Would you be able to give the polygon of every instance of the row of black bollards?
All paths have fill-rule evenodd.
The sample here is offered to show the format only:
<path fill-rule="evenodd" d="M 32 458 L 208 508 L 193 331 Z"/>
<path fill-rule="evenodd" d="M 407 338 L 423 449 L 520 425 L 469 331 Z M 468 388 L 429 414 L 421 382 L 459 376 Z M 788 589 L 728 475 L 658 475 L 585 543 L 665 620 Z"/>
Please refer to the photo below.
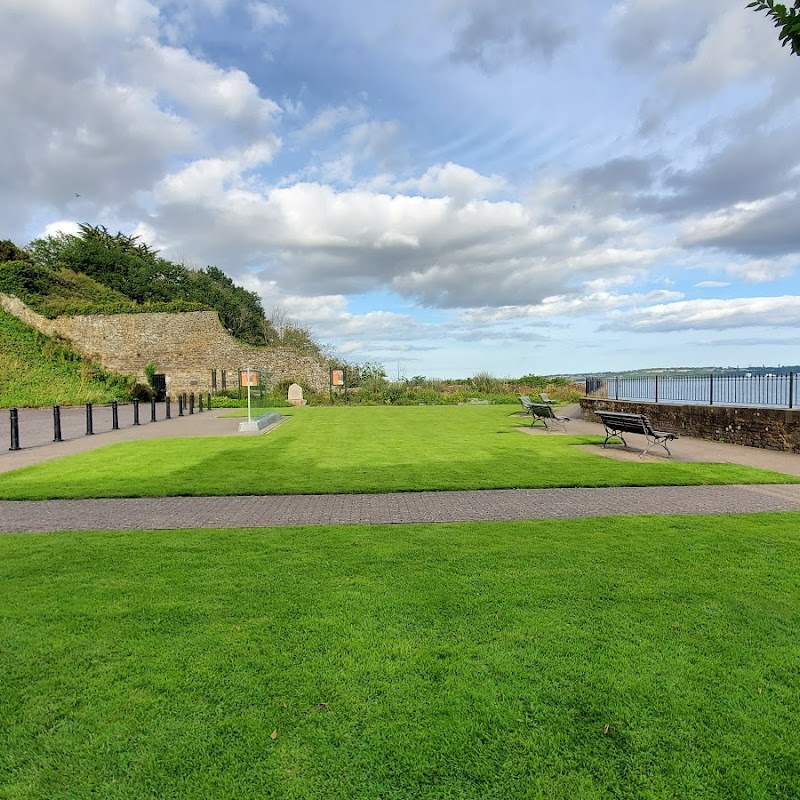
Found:
<path fill-rule="evenodd" d="M 19 412 L 17 408 L 10 408 L 10 451 L 20 450 Z M 63 442 L 62 431 L 61 405 L 53 405 L 53 442 Z M 85 403 L 85 436 L 94 435 L 94 409 L 92 403 Z M 112 418 L 112 430 L 119 430 L 119 418 L 118 401 L 114 400 L 111 404 Z M 140 426 L 140 402 L 137 398 L 132 401 L 133 409 L 133 425 Z M 187 402 L 186 395 L 179 395 L 178 415 L 183 417 Z M 154 397 L 151 401 L 151 411 L 150 422 L 157 422 L 157 403 Z M 170 397 L 165 398 L 165 419 L 172 419 Z M 189 413 L 194 414 L 195 398 L 193 393 L 189 395 Z M 203 395 L 199 394 L 199 410 L 203 412 Z M 211 411 L 211 393 L 207 398 L 207 410 Z"/>

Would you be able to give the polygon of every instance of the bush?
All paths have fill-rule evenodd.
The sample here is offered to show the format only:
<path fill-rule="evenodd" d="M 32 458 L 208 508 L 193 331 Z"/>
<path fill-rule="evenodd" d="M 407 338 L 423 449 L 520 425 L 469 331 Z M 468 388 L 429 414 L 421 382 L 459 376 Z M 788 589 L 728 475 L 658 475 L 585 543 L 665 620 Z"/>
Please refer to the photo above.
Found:
<path fill-rule="evenodd" d="M 133 385 L 130 391 L 131 396 L 133 399 L 137 399 L 144 402 L 149 402 L 154 395 L 154 393 L 151 387 L 138 382 Z"/>

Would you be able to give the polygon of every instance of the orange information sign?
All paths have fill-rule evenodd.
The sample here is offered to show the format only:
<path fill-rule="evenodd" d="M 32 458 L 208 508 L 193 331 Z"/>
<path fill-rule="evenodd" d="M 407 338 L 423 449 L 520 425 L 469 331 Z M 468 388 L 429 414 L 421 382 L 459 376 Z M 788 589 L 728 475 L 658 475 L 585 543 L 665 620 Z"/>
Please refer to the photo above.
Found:
<path fill-rule="evenodd" d="M 340 369 L 335 369 L 331 371 L 331 386 L 344 386 L 344 371 Z"/>
<path fill-rule="evenodd" d="M 240 373 L 240 386 L 243 387 L 258 387 L 260 384 L 260 373 L 256 370 L 242 370 Z M 249 385 L 248 382 L 248 376 L 249 378 Z"/>

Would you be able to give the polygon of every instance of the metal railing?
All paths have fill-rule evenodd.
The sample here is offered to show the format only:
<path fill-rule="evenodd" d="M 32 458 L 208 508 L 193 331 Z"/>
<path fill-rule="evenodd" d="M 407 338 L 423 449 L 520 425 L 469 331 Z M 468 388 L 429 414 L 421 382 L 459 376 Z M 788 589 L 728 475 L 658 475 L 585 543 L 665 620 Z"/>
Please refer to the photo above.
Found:
<path fill-rule="evenodd" d="M 702 405 L 718 405 L 758 407 L 795 408 L 797 403 L 797 373 L 746 375 L 671 375 L 602 377 L 589 375 L 586 379 L 586 397 L 601 397 L 610 399 L 664 403 L 684 403 Z"/>

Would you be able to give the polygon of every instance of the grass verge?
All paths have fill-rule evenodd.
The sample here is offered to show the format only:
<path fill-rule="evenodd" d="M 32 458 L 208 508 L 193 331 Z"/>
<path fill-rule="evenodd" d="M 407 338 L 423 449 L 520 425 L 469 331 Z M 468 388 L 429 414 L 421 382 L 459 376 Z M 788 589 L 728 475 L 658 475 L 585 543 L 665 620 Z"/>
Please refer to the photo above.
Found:
<path fill-rule="evenodd" d="M 0 537 L 0 795 L 4 800 L 68 798 L 378 798 L 794 798 L 800 782 L 800 585 L 799 514 L 736 517 L 624 518 L 507 523 L 49 535 Z"/>
<path fill-rule="evenodd" d="M 267 436 L 147 440 L 119 444 L 0 475 L 0 499 L 28 499 L 156 496 L 339 493 L 368 493 L 398 491 L 511 488 L 678 485 L 798 482 L 793 476 L 730 464 L 613 461 L 578 449 L 570 445 L 602 441 L 598 437 L 524 436 L 515 429 L 527 422 L 498 406 L 424 407 L 361 407 L 281 409 L 295 416 Z"/>

